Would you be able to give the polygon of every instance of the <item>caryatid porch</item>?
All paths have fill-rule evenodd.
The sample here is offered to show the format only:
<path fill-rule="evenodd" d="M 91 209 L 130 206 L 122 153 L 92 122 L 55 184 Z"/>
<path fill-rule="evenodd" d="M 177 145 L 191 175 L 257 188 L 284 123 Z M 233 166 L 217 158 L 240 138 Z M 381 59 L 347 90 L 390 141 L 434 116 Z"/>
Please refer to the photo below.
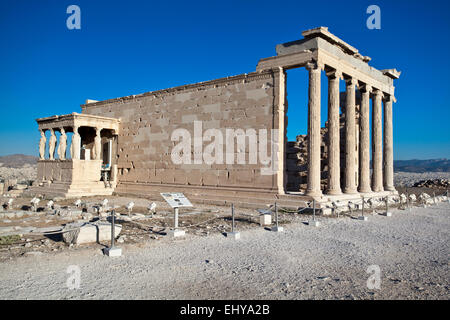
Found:
<path fill-rule="evenodd" d="M 112 194 L 117 181 L 117 166 L 115 162 L 116 147 L 120 121 L 116 119 L 76 113 L 65 115 L 37 119 L 41 137 L 39 141 L 39 156 L 36 189 L 42 188 L 42 193 L 76 197 L 84 195 L 103 195 Z M 73 133 L 70 143 L 69 149 L 67 133 Z M 50 138 L 46 138 L 46 131 L 50 131 Z M 58 139 L 57 132 L 59 132 L 59 142 Z"/>
<path fill-rule="evenodd" d="M 362 55 L 354 48 L 329 32 L 325 26 L 303 32 L 304 39 L 277 45 L 277 56 L 261 59 L 257 67 L 257 71 L 277 68 L 284 73 L 279 84 L 280 92 L 286 92 L 286 70 L 305 66 L 309 73 L 308 105 L 307 186 L 305 192 L 298 194 L 323 203 L 339 199 L 346 200 L 359 198 L 364 195 L 371 196 L 395 193 L 393 177 L 393 132 L 392 105 L 395 101 L 393 80 L 399 78 L 400 72 L 394 69 L 378 70 L 368 65 L 371 58 Z M 321 189 L 321 76 L 323 70 L 328 78 L 328 138 L 326 142 L 328 150 L 328 174 L 327 187 Z M 345 161 L 341 164 L 340 117 L 340 96 L 339 83 L 345 80 Z M 355 94 L 358 89 L 361 95 L 359 115 L 359 123 L 356 122 L 356 102 Z M 280 113 L 285 113 L 285 101 L 280 99 L 278 108 Z M 370 148 L 372 142 L 372 167 L 371 165 Z M 372 99 L 372 115 L 370 115 L 370 99 Z M 372 117 L 372 133 L 369 125 Z"/>

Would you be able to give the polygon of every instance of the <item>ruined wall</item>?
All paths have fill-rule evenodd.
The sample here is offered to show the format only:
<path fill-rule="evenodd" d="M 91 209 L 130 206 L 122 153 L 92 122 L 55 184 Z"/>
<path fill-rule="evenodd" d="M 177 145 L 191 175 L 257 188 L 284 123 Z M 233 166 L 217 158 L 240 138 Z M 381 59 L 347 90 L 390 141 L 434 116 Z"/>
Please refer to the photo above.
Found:
<path fill-rule="evenodd" d="M 277 190 L 276 175 L 261 175 L 260 169 L 264 165 L 258 164 L 238 164 L 173 164 L 171 157 L 171 151 L 178 142 L 171 141 L 171 135 L 174 130 L 180 128 L 187 129 L 194 138 L 194 121 L 201 121 L 203 131 L 213 128 L 222 130 L 225 141 L 225 128 L 256 129 L 268 129 L 270 141 L 270 129 L 278 127 L 278 100 L 279 72 L 270 70 L 259 73 L 247 74 L 133 96 L 92 103 L 82 106 L 83 113 L 121 119 L 121 129 L 117 141 L 117 156 L 114 161 L 118 166 L 118 191 L 125 192 L 132 189 L 137 185 L 155 185 L 196 186 L 222 188 L 238 188 Z M 247 141 L 246 156 L 247 160 L 249 150 Z M 194 161 L 194 147 L 190 158 Z M 203 142 L 203 150 L 207 144 L 212 142 Z M 226 149 L 223 145 L 224 162 Z"/>

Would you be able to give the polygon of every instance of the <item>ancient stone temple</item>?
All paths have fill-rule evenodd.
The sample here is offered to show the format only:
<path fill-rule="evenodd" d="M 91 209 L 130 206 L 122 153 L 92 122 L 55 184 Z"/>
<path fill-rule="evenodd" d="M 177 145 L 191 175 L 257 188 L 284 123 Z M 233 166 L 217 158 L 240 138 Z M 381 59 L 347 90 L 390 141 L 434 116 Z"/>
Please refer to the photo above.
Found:
<path fill-rule="evenodd" d="M 300 206 L 313 199 L 323 208 L 336 199 L 344 201 L 359 198 L 364 194 L 383 195 L 395 193 L 393 181 L 393 135 L 392 108 L 395 101 L 393 82 L 401 73 L 394 69 L 378 70 L 369 65 L 370 58 L 329 32 L 326 26 L 302 32 L 304 39 L 277 45 L 275 56 L 260 60 L 254 72 L 194 84 L 102 101 L 86 100 L 81 113 L 37 119 L 41 134 L 37 181 L 34 190 L 43 194 L 69 196 L 108 194 L 133 194 L 159 199 L 159 192 L 184 192 L 193 202 L 245 204 L 277 201 L 282 204 Z M 288 142 L 286 137 L 287 111 L 286 86 L 286 69 L 305 67 L 309 72 L 308 111 L 303 118 L 288 121 L 308 121 L 308 134 L 295 142 Z M 321 95 L 328 92 L 328 117 L 325 128 L 321 128 Z M 70 156 L 66 157 L 67 133 L 72 133 Z M 321 78 L 324 74 L 328 79 L 328 90 L 321 89 Z M 339 81 L 345 81 L 345 93 L 339 90 Z M 46 129 L 50 131 L 49 139 L 46 138 Z M 58 147 L 55 132 L 59 132 Z M 177 145 L 183 140 L 183 147 Z"/>

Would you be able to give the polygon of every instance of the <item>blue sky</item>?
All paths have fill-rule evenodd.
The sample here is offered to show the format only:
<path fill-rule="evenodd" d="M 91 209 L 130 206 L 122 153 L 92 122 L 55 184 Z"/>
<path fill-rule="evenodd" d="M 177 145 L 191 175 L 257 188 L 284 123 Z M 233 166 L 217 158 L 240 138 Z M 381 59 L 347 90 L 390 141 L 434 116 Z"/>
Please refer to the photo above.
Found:
<path fill-rule="evenodd" d="M 254 71 L 259 59 L 275 55 L 275 45 L 302 38 L 301 31 L 319 26 L 328 26 L 330 31 L 372 58 L 371 65 L 379 69 L 396 68 L 403 73 L 396 83 L 396 97 L 398 101 L 394 106 L 394 159 L 409 159 L 450 158 L 449 101 L 450 42 L 449 1 L 279 1 L 252 0 L 226 1 L 155 1 L 39 0 L 5 0 L 0 3 L 0 155 L 19 153 L 37 155 L 39 135 L 35 118 L 81 111 L 80 106 L 87 98 L 101 100 L 160 89 Z M 303 69 L 288 72 L 289 125 L 288 132 L 290 140 L 306 132 L 307 74 Z M 77 4 L 81 9 L 81 30 L 70 30 L 66 28 L 67 6 Z M 367 6 L 377 4 L 381 10 L 381 30 L 369 30 L 366 26 Z M 322 117 L 326 118 L 326 87 L 324 82 L 323 90 Z"/>

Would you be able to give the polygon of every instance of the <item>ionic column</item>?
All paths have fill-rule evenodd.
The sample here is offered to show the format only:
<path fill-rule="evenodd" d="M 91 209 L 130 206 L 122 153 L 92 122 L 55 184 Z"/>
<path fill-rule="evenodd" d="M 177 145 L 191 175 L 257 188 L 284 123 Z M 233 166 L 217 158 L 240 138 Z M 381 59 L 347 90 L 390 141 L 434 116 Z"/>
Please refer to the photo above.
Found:
<path fill-rule="evenodd" d="M 102 128 L 98 128 L 97 126 L 96 131 L 96 135 L 94 140 L 95 150 L 95 160 L 101 160 L 101 135 L 100 135 Z"/>
<path fill-rule="evenodd" d="M 61 135 L 60 135 L 58 148 L 57 153 L 58 151 L 58 156 L 60 160 L 65 160 L 66 151 L 67 143 L 67 137 L 64 128 L 60 128 Z"/>
<path fill-rule="evenodd" d="M 359 192 L 366 193 L 371 192 L 370 179 L 370 116 L 369 112 L 370 106 L 370 98 L 371 86 L 366 84 L 361 93 L 360 121 L 360 143 L 359 178 Z"/>
<path fill-rule="evenodd" d="M 382 170 L 382 104 L 382 94 L 380 90 L 374 90 L 373 102 L 372 131 L 372 160 L 373 164 L 372 183 L 372 191 L 377 192 L 383 191 Z"/>
<path fill-rule="evenodd" d="M 71 147 L 71 151 L 70 149 L 71 154 L 71 158 L 74 159 L 79 160 L 80 158 L 81 138 L 78 131 L 79 126 L 74 126 L 73 129 L 73 133 Z"/>
<path fill-rule="evenodd" d="M 49 149 L 49 160 L 54 160 L 54 158 L 56 143 L 57 139 L 55 134 L 54 129 L 50 129 Z"/>
<path fill-rule="evenodd" d="M 45 158 L 45 149 L 46 145 L 45 128 L 44 130 L 40 129 L 39 132 L 40 130 L 41 137 L 39 143 L 39 152 L 40 160 L 44 160 Z"/>
<path fill-rule="evenodd" d="M 308 166 L 307 187 L 306 194 L 310 196 L 317 196 L 321 195 L 320 182 L 320 150 L 321 138 L 320 129 L 321 125 L 320 120 L 321 84 L 321 68 L 315 63 L 310 63 L 305 67 L 309 70 L 308 113 Z"/>
<path fill-rule="evenodd" d="M 340 179 L 340 140 L 339 107 L 340 94 L 339 83 L 342 74 L 334 70 L 334 71 L 327 73 L 328 79 L 328 171 L 328 183 L 327 194 L 334 195 L 341 194 Z"/>
<path fill-rule="evenodd" d="M 357 193 L 356 182 L 356 162 L 355 160 L 357 155 L 356 152 L 356 135 L 355 92 L 356 79 L 351 78 L 346 81 L 346 111 L 345 118 L 346 154 L 345 179 L 345 184 L 344 193 L 348 193 L 350 194 Z"/>
<path fill-rule="evenodd" d="M 384 155 L 383 159 L 384 165 L 384 189 L 387 191 L 395 191 L 394 182 L 393 154 L 393 140 L 392 105 L 392 96 L 387 96 L 384 101 L 384 145 L 383 149 Z"/>

